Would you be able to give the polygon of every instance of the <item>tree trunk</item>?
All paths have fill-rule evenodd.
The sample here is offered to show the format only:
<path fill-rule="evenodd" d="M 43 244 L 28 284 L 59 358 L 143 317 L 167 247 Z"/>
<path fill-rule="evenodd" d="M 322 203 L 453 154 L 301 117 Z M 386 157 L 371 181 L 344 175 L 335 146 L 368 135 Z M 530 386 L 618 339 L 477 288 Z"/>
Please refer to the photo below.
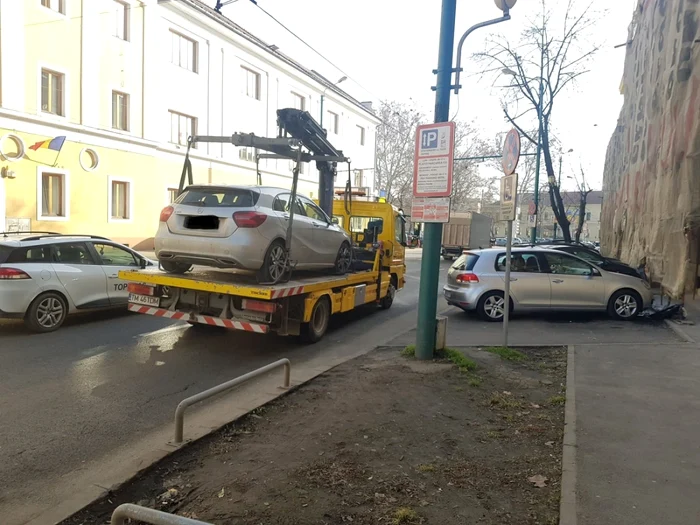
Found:
<path fill-rule="evenodd" d="M 548 122 L 543 122 L 542 144 L 542 148 L 544 155 L 546 168 L 549 184 L 550 203 L 557 221 L 562 231 L 563 240 L 567 243 L 571 243 L 570 222 L 567 217 L 566 210 L 561 196 L 560 189 L 556 183 L 555 174 L 552 158 L 549 145 L 548 126 Z"/>
<path fill-rule="evenodd" d="M 582 189 L 579 189 L 580 196 L 580 200 L 578 218 L 578 222 L 575 234 L 575 241 L 580 243 L 580 238 L 585 220 L 586 213 L 587 197 L 591 190 L 586 191 L 582 191 Z"/>

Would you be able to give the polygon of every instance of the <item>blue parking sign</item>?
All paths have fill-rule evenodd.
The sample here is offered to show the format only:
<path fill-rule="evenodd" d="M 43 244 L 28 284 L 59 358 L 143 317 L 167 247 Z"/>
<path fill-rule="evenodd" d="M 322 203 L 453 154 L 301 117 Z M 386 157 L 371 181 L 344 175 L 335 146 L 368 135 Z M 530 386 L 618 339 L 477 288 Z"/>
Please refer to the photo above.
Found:
<path fill-rule="evenodd" d="M 438 146 L 438 129 L 426 129 L 421 131 L 421 149 L 436 149 Z"/>

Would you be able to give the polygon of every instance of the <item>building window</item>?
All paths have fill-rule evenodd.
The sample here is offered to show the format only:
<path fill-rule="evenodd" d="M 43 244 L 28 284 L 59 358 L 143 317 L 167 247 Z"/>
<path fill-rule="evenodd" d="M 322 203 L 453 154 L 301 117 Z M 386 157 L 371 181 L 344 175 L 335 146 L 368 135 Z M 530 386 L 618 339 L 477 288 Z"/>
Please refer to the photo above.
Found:
<path fill-rule="evenodd" d="M 42 217 L 66 217 L 65 208 L 65 178 L 64 174 L 46 172 L 41 175 L 42 198 L 41 201 Z"/>
<path fill-rule="evenodd" d="M 112 128 L 125 131 L 128 131 L 128 113 L 129 115 L 128 106 L 129 99 L 127 94 L 121 93 L 113 90 L 112 95 Z"/>
<path fill-rule="evenodd" d="M 198 69 L 197 58 L 197 51 L 198 49 L 197 42 L 171 30 L 171 62 L 175 65 L 196 73 Z"/>
<path fill-rule="evenodd" d="M 293 106 L 294 108 L 303 111 L 307 110 L 306 109 L 305 104 L 307 99 L 303 96 L 299 94 L 292 92 Z"/>
<path fill-rule="evenodd" d="M 244 81 L 243 92 L 246 96 L 257 100 L 261 100 L 260 78 L 260 74 L 246 67 L 242 67 L 243 72 L 244 76 Z"/>
<path fill-rule="evenodd" d="M 365 128 L 361 126 L 357 125 L 358 131 L 358 140 L 360 145 L 363 146 L 365 145 Z"/>
<path fill-rule="evenodd" d="M 188 143 L 188 137 L 196 134 L 197 119 L 189 116 L 172 111 L 170 111 L 171 125 L 170 142 L 174 144 L 178 144 L 186 147 Z M 193 143 L 191 147 L 196 148 L 196 143 Z"/>
<path fill-rule="evenodd" d="M 245 160 L 250 162 L 254 162 L 255 160 L 255 149 L 251 147 L 241 147 L 243 148 L 239 148 L 239 157 L 241 160 Z"/>
<path fill-rule="evenodd" d="M 168 188 L 167 191 L 167 204 L 172 204 L 177 199 L 178 195 L 178 188 Z"/>
<path fill-rule="evenodd" d="M 354 181 L 354 186 L 357 187 L 363 187 L 363 170 L 354 170 L 354 176 L 355 174 Z"/>
<path fill-rule="evenodd" d="M 339 132 L 339 115 L 333 112 L 329 111 L 327 112 L 328 118 L 328 131 L 337 135 Z"/>
<path fill-rule="evenodd" d="M 41 5 L 48 8 L 65 15 L 65 0 L 41 0 Z"/>
<path fill-rule="evenodd" d="M 110 218 L 117 220 L 126 220 L 130 219 L 130 183 L 125 181 L 113 180 L 111 184 Z"/>
<path fill-rule="evenodd" d="M 129 24 L 130 6 L 122 1 L 114 0 L 115 7 L 114 36 L 122 40 L 129 41 Z"/>
<path fill-rule="evenodd" d="M 588 221 L 591 221 L 592 213 L 590 212 L 586 212 L 586 219 L 584 220 Z"/>
<path fill-rule="evenodd" d="M 41 76 L 41 107 L 43 112 L 51 113 L 60 116 L 64 116 L 64 88 L 65 78 L 63 74 L 58 73 L 48 70 L 42 69 Z"/>

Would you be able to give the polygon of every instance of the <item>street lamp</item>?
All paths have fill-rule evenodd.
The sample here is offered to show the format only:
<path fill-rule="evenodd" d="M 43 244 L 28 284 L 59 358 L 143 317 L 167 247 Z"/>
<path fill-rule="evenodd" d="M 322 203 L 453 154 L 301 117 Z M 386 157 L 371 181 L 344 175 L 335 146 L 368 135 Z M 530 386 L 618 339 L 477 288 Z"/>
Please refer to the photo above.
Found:
<path fill-rule="evenodd" d="M 510 20 L 509 8 L 515 5 L 516 0 L 495 0 L 496 5 L 502 13 L 500 17 L 475 24 L 463 34 L 457 47 L 457 57 L 455 67 L 453 67 L 453 56 L 455 37 L 455 25 L 457 0 L 442 0 L 438 60 L 438 67 L 432 72 L 438 76 L 434 89 L 436 93 L 434 120 L 436 124 L 450 121 L 449 109 L 451 90 L 459 94 L 460 84 L 462 49 L 467 37 L 477 29 Z M 415 352 L 417 358 L 423 360 L 432 359 L 435 350 L 437 321 L 437 300 L 440 272 L 440 258 L 442 234 L 442 223 L 424 223 L 424 239 L 419 287 L 419 297 Z M 455 73 L 455 81 L 453 85 L 452 73 Z"/>
<path fill-rule="evenodd" d="M 323 127 L 324 104 L 325 95 L 326 91 L 331 86 L 326 86 L 326 87 L 321 95 L 320 102 L 320 125 L 322 129 Z M 336 86 L 341 83 L 347 80 L 349 78 L 346 76 L 342 76 L 339 80 L 334 83 L 333 86 Z"/>
<path fill-rule="evenodd" d="M 559 189 L 560 192 L 561 190 L 561 178 L 563 158 L 563 155 L 566 154 L 570 153 L 574 151 L 573 149 L 569 149 L 566 153 L 561 153 L 559 159 L 559 166 L 558 181 L 557 186 Z M 557 233 L 557 223 L 555 220 L 553 231 L 553 237 L 556 241 Z M 568 177 L 566 178 L 570 178 L 572 177 Z"/>

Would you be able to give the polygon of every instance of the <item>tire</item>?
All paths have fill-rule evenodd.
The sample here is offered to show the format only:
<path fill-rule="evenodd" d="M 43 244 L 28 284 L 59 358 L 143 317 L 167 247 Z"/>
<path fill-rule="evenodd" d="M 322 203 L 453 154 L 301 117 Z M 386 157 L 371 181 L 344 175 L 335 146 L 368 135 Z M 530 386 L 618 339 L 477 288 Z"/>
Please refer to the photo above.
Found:
<path fill-rule="evenodd" d="M 312 344 L 321 340 L 326 333 L 329 323 L 331 312 L 331 303 L 326 295 L 318 299 L 312 310 L 310 322 L 302 324 L 300 337 L 303 342 Z"/>
<path fill-rule="evenodd" d="M 352 250 L 349 243 L 345 240 L 341 245 L 339 249 L 337 254 L 336 259 L 334 270 L 336 275 L 344 275 L 350 272 L 352 265 Z"/>
<path fill-rule="evenodd" d="M 162 267 L 167 273 L 176 274 L 183 274 L 190 270 L 193 266 L 186 263 L 182 263 L 170 261 L 159 261 Z"/>
<path fill-rule="evenodd" d="M 449 255 L 443 255 L 443 259 L 446 261 L 451 261 L 455 258 Z"/>
<path fill-rule="evenodd" d="M 625 321 L 629 321 L 633 320 L 640 314 L 643 307 L 643 301 L 641 297 L 636 291 L 628 289 L 623 289 L 615 292 L 611 297 L 608 304 L 608 313 L 613 319 Z"/>
<path fill-rule="evenodd" d="M 288 270 L 289 263 L 284 241 L 279 238 L 271 243 L 266 253 L 261 267 L 258 273 L 258 281 L 264 283 L 277 283 L 283 279 Z"/>
<path fill-rule="evenodd" d="M 36 297 L 29 307 L 24 319 L 26 326 L 31 330 L 38 333 L 45 333 L 52 332 L 60 328 L 66 319 L 68 311 L 68 306 L 66 301 L 63 296 L 55 292 L 45 292 Z"/>
<path fill-rule="evenodd" d="M 391 281 L 389 285 L 387 290 L 387 294 L 380 300 L 379 304 L 381 309 L 388 310 L 392 305 L 395 297 L 396 291 L 396 278 L 392 275 Z"/>
<path fill-rule="evenodd" d="M 483 320 L 491 322 L 502 322 L 504 314 L 504 293 L 500 291 L 492 291 L 483 295 L 480 299 L 477 305 L 477 315 Z M 510 311 L 512 314 L 513 308 L 513 304 L 511 299 L 510 304 Z"/>

